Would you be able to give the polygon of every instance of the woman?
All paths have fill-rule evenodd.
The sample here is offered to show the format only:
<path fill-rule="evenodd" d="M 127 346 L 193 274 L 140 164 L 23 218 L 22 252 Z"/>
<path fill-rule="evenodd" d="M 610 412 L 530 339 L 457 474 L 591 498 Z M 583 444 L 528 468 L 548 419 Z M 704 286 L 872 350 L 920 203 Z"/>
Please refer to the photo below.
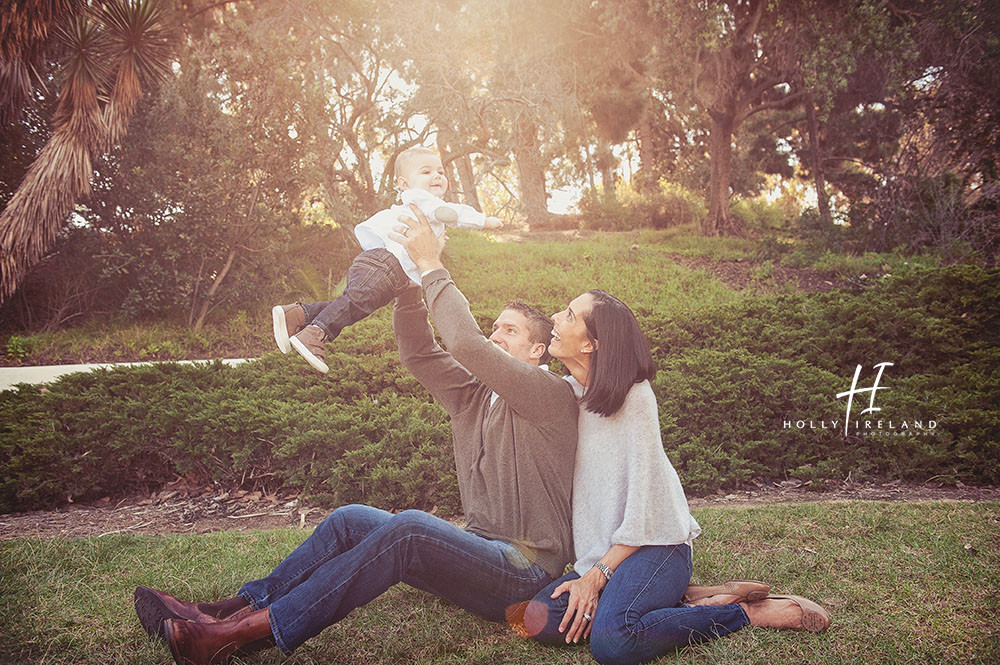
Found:
<path fill-rule="evenodd" d="M 691 544 L 701 529 L 690 513 L 678 476 L 663 451 L 656 402 L 650 383 L 656 373 L 650 351 L 631 309 L 606 292 L 595 290 L 582 294 L 556 315 L 549 351 L 565 365 L 580 402 L 579 437 L 573 491 L 573 526 L 576 557 L 574 570 L 543 589 L 524 609 L 523 629 L 537 640 L 551 644 L 574 643 L 589 636 L 592 654 L 601 664 L 645 662 L 687 644 L 718 637 L 750 625 L 820 631 L 829 626 L 829 616 L 821 607 L 803 598 L 772 596 L 753 601 L 747 599 L 764 595 L 754 583 L 732 583 L 723 587 L 691 587 Z"/>

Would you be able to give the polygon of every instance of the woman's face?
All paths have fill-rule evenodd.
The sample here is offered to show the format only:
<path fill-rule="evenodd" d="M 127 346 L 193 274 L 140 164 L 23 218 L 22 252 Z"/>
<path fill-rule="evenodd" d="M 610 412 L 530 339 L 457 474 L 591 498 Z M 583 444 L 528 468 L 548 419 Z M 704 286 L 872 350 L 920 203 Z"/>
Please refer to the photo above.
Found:
<path fill-rule="evenodd" d="M 555 314 L 551 317 L 553 321 L 553 328 L 552 339 L 549 345 L 549 351 L 552 356 L 563 360 L 577 358 L 588 355 L 593 351 L 594 345 L 590 340 L 584 320 L 584 315 L 589 314 L 593 304 L 593 297 L 588 293 L 584 293 L 569 303 L 566 309 Z"/>

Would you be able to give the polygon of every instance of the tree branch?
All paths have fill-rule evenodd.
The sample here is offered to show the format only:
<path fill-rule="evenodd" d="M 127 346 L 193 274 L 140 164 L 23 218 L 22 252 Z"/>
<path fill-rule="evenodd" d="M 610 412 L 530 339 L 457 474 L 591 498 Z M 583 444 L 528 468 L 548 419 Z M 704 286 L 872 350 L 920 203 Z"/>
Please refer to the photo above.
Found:
<path fill-rule="evenodd" d="M 787 95 L 779 100 L 763 103 L 750 109 L 740 116 L 739 120 L 735 125 L 739 125 L 749 117 L 757 113 L 768 110 L 773 109 L 786 107 L 791 104 L 797 102 L 806 95 L 806 91 L 799 91 Z"/>
<path fill-rule="evenodd" d="M 219 0 L 221 1 L 211 3 L 202 8 L 188 14 L 188 18 L 193 18 L 209 10 L 229 4 L 234 4 L 241 0 Z"/>
<path fill-rule="evenodd" d="M 782 83 L 779 77 L 773 76 L 769 76 L 759 80 L 737 102 L 737 108 L 750 107 L 755 99 L 759 98 L 767 91 Z"/>

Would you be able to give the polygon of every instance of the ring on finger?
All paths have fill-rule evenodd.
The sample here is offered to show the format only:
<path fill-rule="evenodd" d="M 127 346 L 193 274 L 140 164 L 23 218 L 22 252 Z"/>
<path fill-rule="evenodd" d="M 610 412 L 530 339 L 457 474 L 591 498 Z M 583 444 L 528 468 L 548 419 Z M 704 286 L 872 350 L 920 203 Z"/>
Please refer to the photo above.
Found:
<path fill-rule="evenodd" d="M 583 617 L 586 621 L 590 621 L 592 618 L 590 614 L 584 612 Z"/>

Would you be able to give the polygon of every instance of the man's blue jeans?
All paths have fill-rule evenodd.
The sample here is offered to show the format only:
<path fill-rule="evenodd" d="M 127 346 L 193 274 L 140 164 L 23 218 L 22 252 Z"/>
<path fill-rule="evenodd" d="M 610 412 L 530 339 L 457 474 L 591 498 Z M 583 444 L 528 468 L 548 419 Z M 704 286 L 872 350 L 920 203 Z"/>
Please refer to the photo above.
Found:
<path fill-rule="evenodd" d="M 489 620 L 504 620 L 507 607 L 534 595 L 553 579 L 508 542 L 486 539 L 422 511 L 411 510 L 393 514 L 367 506 L 353 505 L 336 509 L 313 533 L 265 578 L 245 584 L 238 593 L 256 609 L 270 608 L 271 627 L 277 645 L 285 655 L 355 609 L 373 600 L 396 583 L 403 582 L 439 596 Z"/>
<path fill-rule="evenodd" d="M 746 613 L 739 604 L 711 607 L 695 607 L 682 604 L 681 600 L 690 581 L 692 567 L 690 546 L 684 544 L 667 546 L 644 546 L 623 561 L 616 570 L 601 594 L 593 619 L 590 641 L 592 656 L 603 665 L 631 665 L 649 661 L 686 645 L 719 637 L 737 630 L 750 623 Z M 556 599 L 549 598 L 559 584 L 580 577 L 574 570 L 538 592 L 525 611 L 524 624 L 535 639 L 549 644 L 565 646 L 565 633 L 558 633 L 558 626 L 568 606 L 569 592 L 564 593 Z"/>

